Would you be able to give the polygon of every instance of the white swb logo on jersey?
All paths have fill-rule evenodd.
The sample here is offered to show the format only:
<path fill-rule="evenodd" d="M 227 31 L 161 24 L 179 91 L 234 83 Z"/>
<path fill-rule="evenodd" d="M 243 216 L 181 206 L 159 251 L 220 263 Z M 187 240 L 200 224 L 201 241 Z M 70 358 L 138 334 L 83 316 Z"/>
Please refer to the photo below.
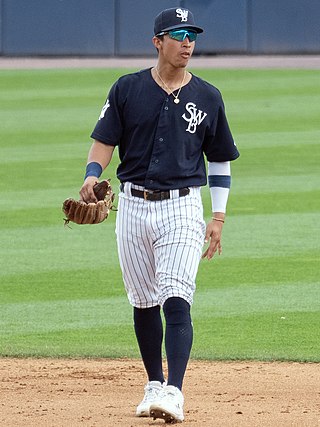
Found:
<path fill-rule="evenodd" d="M 181 117 L 188 122 L 189 122 L 188 128 L 185 130 L 191 133 L 195 133 L 198 125 L 202 124 L 201 123 L 207 115 L 207 113 L 203 112 L 204 111 L 196 109 L 196 104 L 190 102 L 186 104 L 186 108 L 187 112 L 191 115 L 188 118 L 185 113 Z"/>
<path fill-rule="evenodd" d="M 99 118 L 99 120 L 103 118 L 104 117 L 107 110 L 110 106 L 109 100 L 107 98 L 107 100 L 101 111 Z"/>
<path fill-rule="evenodd" d="M 176 8 L 177 18 L 181 18 L 181 22 L 186 22 L 188 17 L 188 10 L 186 10 L 178 8 L 177 10 Z"/>

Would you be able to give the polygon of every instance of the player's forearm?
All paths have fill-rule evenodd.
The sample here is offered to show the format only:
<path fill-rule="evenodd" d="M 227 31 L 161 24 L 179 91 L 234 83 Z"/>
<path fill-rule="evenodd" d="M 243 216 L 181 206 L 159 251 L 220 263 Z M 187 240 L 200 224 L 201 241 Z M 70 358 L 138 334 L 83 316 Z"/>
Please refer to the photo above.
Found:
<path fill-rule="evenodd" d="M 94 193 L 93 187 L 98 181 L 103 171 L 109 164 L 111 160 L 114 149 L 114 146 L 107 145 L 99 142 L 95 141 L 92 145 L 89 152 L 84 181 L 79 193 L 82 200 L 88 203 L 91 202 L 97 202 L 97 199 Z"/>
<path fill-rule="evenodd" d="M 105 144 L 98 141 L 94 141 L 89 152 L 87 164 L 92 163 L 90 162 L 95 162 L 100 164 L 103 171 L 107 166 L 108 166 L 112 158 L 113 152 L 115 147 L 110 145 Z"/>

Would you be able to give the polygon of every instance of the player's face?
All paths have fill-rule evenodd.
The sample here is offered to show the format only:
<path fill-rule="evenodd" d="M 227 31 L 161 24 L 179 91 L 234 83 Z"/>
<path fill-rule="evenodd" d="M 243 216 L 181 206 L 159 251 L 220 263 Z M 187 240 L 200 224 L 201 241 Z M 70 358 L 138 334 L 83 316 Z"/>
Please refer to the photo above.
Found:
<path fill-rule="evenodd" d="M 165 34 L 162 39 L 154 38 L 154 43 L 157 48 L 159 52 L 159 56 L 161 60 L 170 64 L 174 67 L 181 68 L 187 66 L 188 62 L 192 55 L 195 46 L 195 42 L 190 42 L 189 37 L 187 37 L 182 41 L 180 41 L 170 38 L 168 34 Z"/>

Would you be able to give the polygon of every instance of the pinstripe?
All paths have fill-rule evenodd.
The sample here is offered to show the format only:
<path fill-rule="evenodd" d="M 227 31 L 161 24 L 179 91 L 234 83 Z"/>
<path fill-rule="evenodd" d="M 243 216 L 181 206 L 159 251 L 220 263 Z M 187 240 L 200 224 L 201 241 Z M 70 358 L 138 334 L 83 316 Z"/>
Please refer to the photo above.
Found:
<path fill-rule="evenodd" d="M 138 227 L 137 229 L 138 235 L 148 237 L 144 239 L 145 243 L 146 250 L 145 252 L 147 257 L 147 261 L 149 268 L 147 271 L 148 277 L 148 282 L 152 282 L 155 274 L 154 261 L 154 257 L 152 249 L 152 243 L 151 236 L 148 236 L 148 233 L 146 219 L 146 215 L 141 215 L 139 219 Z"/>
<path fill-rule="evenodd" d="M 141 308 L 151 307 L 158 304 L 163 304 L 167 298 L 174 296 L 182 297 L 191 304 L 195 287 L 195 281 L 202 250 L 205 228 L 203 219 L 200 189 L 191 189 L 190 195 L 156 202 L 151 202 L 120 193 L 119 200 L 116 230 L 120 263 L 129 300 L 132 305 Z"/>
<path fill-rule="evenodd" d="M 136 266 L 132 258 L 132 254 L 130 250 L 128 245 L 126 245 L 123 236 L 129 235 L 130 231 L 132 228 L 130 210 L 127 213 L 126 200 L 123 198 L 119 197 L 119 210 L 120 218 L 117 218 L 117 222 L 122 224 L 121 228 L 117 227 L 117 237 L 119 254 L 121 254 L 120 259 L 120 264 L 123 272 L 124 280 L 125 284 L 130 283 L 136 283 L 138 279 L 136 270 Z M 133 286 L 130 291 L 135 297 L 139 299 L 140 295 Z M 127 288 L 127 292 L 129 291 Z"/>
<path fill-rule="evenodd" d="M 128 222 L 126 212 L 125 199 L 119 196 L 119 204 L 118 208 L 119 210 L 117 218 L 116 230 L 117 234 L 118 252 L 119 256 L 120 264 L 123 274 L 123 277 L 125 285 L 128 283 L 135 283 L 136 279 L 133 275 L 134 271 L 128 262 L 130 258 L 130 254 L 127 246 L 124 241 L 123 236 L 128 235 Z M 140 295 L 136 292 L 134 287 L 129 291 L 134 294 L 136 299 Z M 129 292 L 128 288 L 126 286 L 127 292 Z M 121 227 L 118 225 L 121 224 Z"/>
<path fill-rule="evenodd" d="M 164 265 L 158 269 L 163 270 L 163 274 L 159 273 L 159 279 L 161 291 L 160 300 L 161 304 L 170 296 L 181 296 L 192 304 L 192 297 L 195 287 L 195 278 L 200 258 L 204 231 L 202 219 L 197 213 L 197 204 L 202 202 L 198 199 L 193 199 L 191 196 L 186 198 L 176 199 L 175 204 L 178 200 L 179 209 L 172 209 L 172 213 L 175 223 L 172 232 L 167 235 L 167 239 L 163 241 L 164 250 L 161 253 Z M 169 245 L 170 249 L 166 257 L 166 246 Z"/>
<path fill-rule="evenodd" d="M 128 207 L 128 216 L 127 220 L 130 225 L 127 236 L 128 241 L 127 247 L 131 262 L 130 264 L 135 273 L 136 278 L 135 283 L 142 284 L 141 289 L 135 288 L 135 290 L 141 300 L 145 300 L 148 299 L 147 282 L 148 284 L 146 274 L 147 268 L 143 268 L 144 266 L 139 261 L 139 243 L 138 239 L 137 226 L 141 220 L 141 209 L 138 209 L 138 204 L 130 204 Z"/>
<path fill-rule="evenodd" d="M 130 302 L 137 306 L 143 305 L 145 301 L 151 301 L 155 300 L 154 291 L 154 262 L 150 243 L 148 241 L 148 232 L 146 226 L 146 212 L 140 204 L 140 200 L 134 203 L 121 194 L 119 197 L 119 204 L 118 209 L 120 214 L 117 218 L 117 238 L 120 263 L 126 288 Z M 153 304 L 155 306 L 156 300 Z"/>

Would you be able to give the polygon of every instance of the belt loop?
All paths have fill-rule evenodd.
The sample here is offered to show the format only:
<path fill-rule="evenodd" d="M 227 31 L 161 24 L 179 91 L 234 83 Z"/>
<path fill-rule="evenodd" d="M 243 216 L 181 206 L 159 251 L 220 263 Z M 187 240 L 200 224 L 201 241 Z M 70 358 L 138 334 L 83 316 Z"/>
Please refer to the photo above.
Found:
<path fill-rule="evenodd" d="M 123 191 L 126 196 L 130 197 L 131 195 L 131 182 L 125 182 L 123 186 Z"/>
<path fill-rule="evenodd" d="M 180 194 L 179 193 L 179 189 L 174 189 L 176 190 L 170 190 L 170 198 L 179 198 Z"/>

